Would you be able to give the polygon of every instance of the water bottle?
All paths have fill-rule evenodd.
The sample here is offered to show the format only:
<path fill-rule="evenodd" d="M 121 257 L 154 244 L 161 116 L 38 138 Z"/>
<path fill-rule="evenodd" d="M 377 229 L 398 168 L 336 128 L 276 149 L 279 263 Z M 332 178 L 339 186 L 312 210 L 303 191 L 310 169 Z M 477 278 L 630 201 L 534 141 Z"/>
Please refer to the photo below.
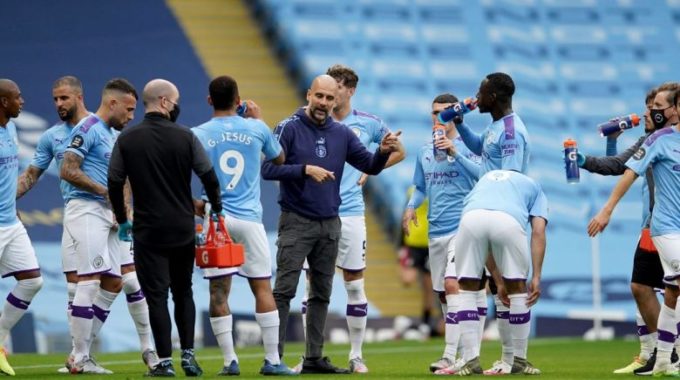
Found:
<path fill-rule="evenodd" d="M 206 235 L 203 231 L 203 225 L 201 224 L 196 224 L 196 229 L 195 227 L 196 233 L 195 239 L 196 243 L 196 246 L 205 246 L 207 241 Z"/>
<path fill-rule="evenodd" d="M 564 154 L 565 166 L 567 182 L 571 184 L 579 183 L 580 179 L 580 175 L 578 163 L 578 159 L 577 154 L 578 154 L 577 145 L 576 141 L 572 139 L 568 139 L 564 141 Z"/>
<path fill-rule="evenodd" d="M 446 138 L 446 126 L 438 123 L 433 126 L 432 136 L 433 146 L 433 154 L 436 161 L 444 161 L 447 157 L 448 153 L 446 149 L 439 149 L 436 147 L 436 143 L 441 137 Z"/>
<path fill-rule="evenodd" d="M 622 130 L 629 129 L 638 126 L 640 122 L 640 118 L 634 112 L 633 114 L 617 117 L 605 122 L 598 125 L 598 129 L 602 137 L 605 137 Z"/>
<path fill-rule="evenodd" d="M 238 116 L 245 117 L 245 115 L 247 111 L 247 103 L 246 101 L 242 101 L 237 107 L 236 112 Z"/>
<path fill-rule="evenodd" d="M 464 101 L 456 103 L 446 108 L 446 109 L 439 113 L 438 118 L 439 122 L 444 124 L 449 122 L 457 116 L 461 116 L 477 108 L 477 98 L 466 98 Z"/>

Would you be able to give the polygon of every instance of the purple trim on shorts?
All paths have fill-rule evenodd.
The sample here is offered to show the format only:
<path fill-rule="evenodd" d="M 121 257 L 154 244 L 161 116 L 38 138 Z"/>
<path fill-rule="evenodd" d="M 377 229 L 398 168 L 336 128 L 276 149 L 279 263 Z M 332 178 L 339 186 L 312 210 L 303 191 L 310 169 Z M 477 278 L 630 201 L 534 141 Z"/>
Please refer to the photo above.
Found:
<path fill-rule="evenodd" d="M 121 268 L 124 267 L 134 266 L 135 264 L 133 261 L 132 263 L 122 264 L 121 263 Z"/>
<path fill-rule="evenodd" d="M 446 320 L 445 322 L 446 324 L 450 324 L 457 325 L 458 323 L 457 317 L 457 313 L 453 312 L 447 312 L 446 316 Z"/>
<path fill-rule="evenodd" d="M 255 280 L 260 280 L 271 279 L 272 277 L 271 275 L 265 276 L 257 276 L 255 277 L 247 276 L 237 272 L 233 273 L 243 278 Z"/>
<path fill-rule="evenodd" d="M 457 279 L 457 276 L 445 276 L 444 279 Z"/>
<path fill-rule="evenodd" d="M 658 340 L 661 341 L 669 343 L 674 343 L 675 341 L 675 334 L 672 333 L 664 330 L 658 329 Z"/>
<path fill-rule="evenodd" d="M 69 301 L 67 304 L 67 310 L 70 310 L 68 311 L 72 310 L 72 301 Z"/>
<path fill-rule="evenodd" d="M 488 308 L 484 307 L 479 307 L 477 308 L 479 316 L 487 316 L 488 312 Z"/>
<path fill-rule="evenodd" d="M 529 323 L 531 319 L 531 313 L 529 310 L 527 313 L 519 314 L 510 314 L 509 317 L 509 323 L 512 325 L 516 325 Z"/>
<path fill-rule="evenodd" d="M 458 322 L 469 321 L 479 321 L 479 316 L 477 310 L 461 310 L 456 313 Z"/>
<path fill-rule="evenodd" d="M 113 278 L 122 278 L 122 276 L 117 274 L 112 273 L 110 268 L 110 270 L 102 273 L 101 275 Z"/>
<path fill-rule="evenodd" d="M 141 289 L 137 291 L 129 294 L 126 294 L 126 297 L 127 303 L 135 303 L 141 301 L 145 299 L 145 297 Z"/>
<path fill-rule="evenodd" d="M 307 305 L 308 305 L 307 301 L 303 301 L 302 304 L 301 313 L 304 314 L 307 312 Z"/>
<path fill-rule="evenodd" d="M 527 278 L 512 278 L 502 277 L 504 281 L 515 281 L 519 282 L 520 281 L 524 281 L 525 283 L 526 279 Z"/>
<path fill-rule="evenodd" d="M 5 277 L 13 276 L 18 274 L 25 273 L 33 271 L 40 271 L 40 269 L 38 266 L 37 268 L 22 270 L 12 272 L 2 275 L 1 279 L 2 278 L 7 278 Z"/>
<path fill-rule="evenodd" d="M 110 312 L 109 310 L 105 310 L 94 304 L 92 308 L 94 316 L 98 319 L 103 322 L 105 322 Z"/>
<path fill-rule="evenodd" d="M 66 274 L 73 273 L 77 273 L 77 270 L 72 270 L 70 271 L 64 271 L 61 273 Z"/>
<path fill-rule="evenodd" d="M 81 277 L 95 275 L 99 274 L 100 275 L 110 271 L 112 269 L 108 269 L 104 270 L 95 272 L 86 273 L 82 274 L 78 273 L 78 276 Z"/>
<path fill-rule="evenodd" d="M 461 282 L 459 281 L 472 280 L 479 281 L 482 279 L 479 277 L 458 277 L 458 281 Z"/>
<path fill-rule="evenodd" d="M 509 319 L 509 311 L 496 311 L 496 318 L 499 319 Z"/>
<path fill-rule="evenodd" d="M 637 334 L 638 336 L 642 336 L 650 334 L 650 333 L 647 326 L 645 325 L 638 325 L 637 328 Z M 680 323 L 678 323 L 678 326 L 680 326 Z"/>
<path fill-rule="evenodd" d="M 367 302 L 362 304 L 355 304 L 351 305 L 349 303 L 346 308 L 346 316 L 361 317 L 366 317 L 367 315 L 368 310 L 368 306 Z"/>
<path fill-rule="evenodd" d="M 228 277 L 230 277 L 237 274 L 237 272 L 232 272 L 234 273 L 222 274 L 224 275 L 210 276 L 204 276 L 203 278 L 208 280 L 217 279 Z"/>
<path fill-rule="evenodd" d="M 667 276 L 666 275 L 663 279 L 667 281 L 674 281 L 680 278 L 680 273 L 679 275 Z M 677 286 L 676 284 L 675 286 Z"/>
<path fill-rule="evenodd" d="M 360 269 L 350 269 L 339 266 L 336 265 L 336 268 L 352 273 L 357 273 L 365 271 L 366 267 L 364 267 Z"/>
<path fill-rule="evenodd" d="M 72 314 L 71 312 L 72 317 L 76 317 L 86 319 L 92 319 L 94 315 L 94 312 L 92 307 L 84 306 L 79 306 L 73 305 L 72 308 Z"/>
<path fill-rule="evenodd" d="M 6 299 L 8 303 L 19 309 L 26 310 L 27 310 L 30 304 L 31 303 L 20 299 L 15 296 L 10 292 L 7 297 Z"/>

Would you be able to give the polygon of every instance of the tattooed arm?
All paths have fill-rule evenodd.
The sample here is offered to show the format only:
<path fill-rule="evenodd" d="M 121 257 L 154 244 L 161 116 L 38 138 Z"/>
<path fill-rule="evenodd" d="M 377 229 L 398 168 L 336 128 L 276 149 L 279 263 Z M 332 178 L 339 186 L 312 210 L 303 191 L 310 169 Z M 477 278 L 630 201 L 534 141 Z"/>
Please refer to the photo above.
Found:
<path fill-rule="evenodd" d="M 99 195 L 108 200 L 108 193 L 107 188 L 89 178 L 81 169 L 81 165 L 84 159 L 73 152 L 65 151 L 63 161 L 60 173 L 60 177 L 64 180 L 76 187 L 94 194 Z"/>
<path fill-rule="evenodd" d="M 44 170 L 31 165 L 18 177 L 18 184 L 17 188 L 16 199 L 20 198 L 32 188 L 38 180 L 44 171 Z"/>

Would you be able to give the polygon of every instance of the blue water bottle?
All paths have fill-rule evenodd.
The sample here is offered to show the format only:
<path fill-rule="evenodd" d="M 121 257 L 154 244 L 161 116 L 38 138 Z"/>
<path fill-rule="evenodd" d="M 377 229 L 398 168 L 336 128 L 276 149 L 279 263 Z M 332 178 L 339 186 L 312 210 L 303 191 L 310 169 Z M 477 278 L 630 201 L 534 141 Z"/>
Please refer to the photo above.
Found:
<path fill-rule="evenodd" d="M 436 143 L 441 137 L 446 138 L 446 128 L 444 125 L 436 123 L 433 127 L 432 133 L 433 149 L 433 154 L 436 161 L 444 161 L 447 157 L 448 153 L 446 149 L 439 149 L 436 147 Z"/>
<path fill-rule="evenodd" d="M 444 124 L 449 122 L 458 116 L 461 116 L 477 108 L 477 98 L 466 98 L 465 100 L 454 104 L 448 107 L 438 114 L 438 118 L 439 122 Z"/>
<path fill-rule="evenodd" d="M 602 137 L 605 137 L 622 130 L 629 129 L 638 126 L 640 122 L 640 118 L 634 113 L 633 114 L 617 117 L 605 122 L 598 125 L 598 129 Z"/>
<path fill-rule="evenodd" d="M 245 117 L 245 115 L 247 111 L 247 105 L 246 101 L 244 101 L 242 102 L 237 107 L 236 112 L 238 116 Z"/>
<path fill-rule="evenodd" d="M 566 175 L 567 182 L 571 184 L 579 183 L 580 179 L 580 173 L 578 163 L 578 155 L 577 144 L 575 140 L 571 139 L 566 139 L 564 142 L 564 156 Z"/>

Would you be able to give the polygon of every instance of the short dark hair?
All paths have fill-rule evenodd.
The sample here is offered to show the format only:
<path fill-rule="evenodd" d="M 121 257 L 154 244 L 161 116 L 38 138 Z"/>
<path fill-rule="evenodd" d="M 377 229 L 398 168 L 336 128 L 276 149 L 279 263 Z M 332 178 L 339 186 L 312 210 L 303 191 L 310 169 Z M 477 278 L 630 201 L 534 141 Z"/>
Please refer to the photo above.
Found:
<path fill-rule="evenodd" d="M 653 101 L 655 97 L 658 92 L 658 88 L 652 88 L 646 93 L 645 100 L 645 104 L 652 102 L 654 102 Z"/>
<path fill-rule="evenodd" d="M 233 107 L 239 95 L 238 85 L 234 78 L 225 75 L 214 78 L 209 85 L 209 94 L 212 101 L 213 107 L 216 110 L 227 110 Z"/>
<path fill-rule="evenodd" d="M 498 100 L 503 101 L 507 101 L 511 99 L 514 94 L 515 90 L 515 85 L 513 80 L 507 73 L 497 72 L 486 75 L 486 79 L 487 79 L 491 89 L 491 91 L 495 93 Z"/>
<path fill-rule="evenodd" d="M 456 103 L 458 102 L 458 98 L 454 95 L 449 93 L 444 93 L 435 97 L 432 103 L 445 104 L 452 103 Z"/>
<path fill-rule="evenodd" d="M 76 77 L 74 76 L 65 76 L 58 78 L 54 83 L 52 88 L 55 89 L 62 86 L 69 86 L 77 90 L 81 93 L 83 92 L 83 89 L 81 81 Z"/>
<path fill-rule="evenodd" d="M 334 78 L 338 82 L 347 87 L 352 88 L 356 88 L 358 84 L 359 78 L 355 71 L 349 67 L 341 64 L 335 64 L 327 69 L 326 74 Z"/>
<path fill-rule="evenodd" d="M 666 99 L 669 104 L 675 105 L 676 101 L 675 97 L 677 92 L 680 91 L 680 83 L 676 82 L 666 82 L 662 84 L 657 88 L 657 93 L 667 91 Z"/>
<path fill-rule="evenodd" d="M 133 85 L 127 80 L 123 78 L 113 78 L 107 82 L 104 88 L 104 92 L 112 91 L 116 91 L 120 92 L 134 96 L 135 100 L 138 100 L 138 96 L 136 91 Z"/>

